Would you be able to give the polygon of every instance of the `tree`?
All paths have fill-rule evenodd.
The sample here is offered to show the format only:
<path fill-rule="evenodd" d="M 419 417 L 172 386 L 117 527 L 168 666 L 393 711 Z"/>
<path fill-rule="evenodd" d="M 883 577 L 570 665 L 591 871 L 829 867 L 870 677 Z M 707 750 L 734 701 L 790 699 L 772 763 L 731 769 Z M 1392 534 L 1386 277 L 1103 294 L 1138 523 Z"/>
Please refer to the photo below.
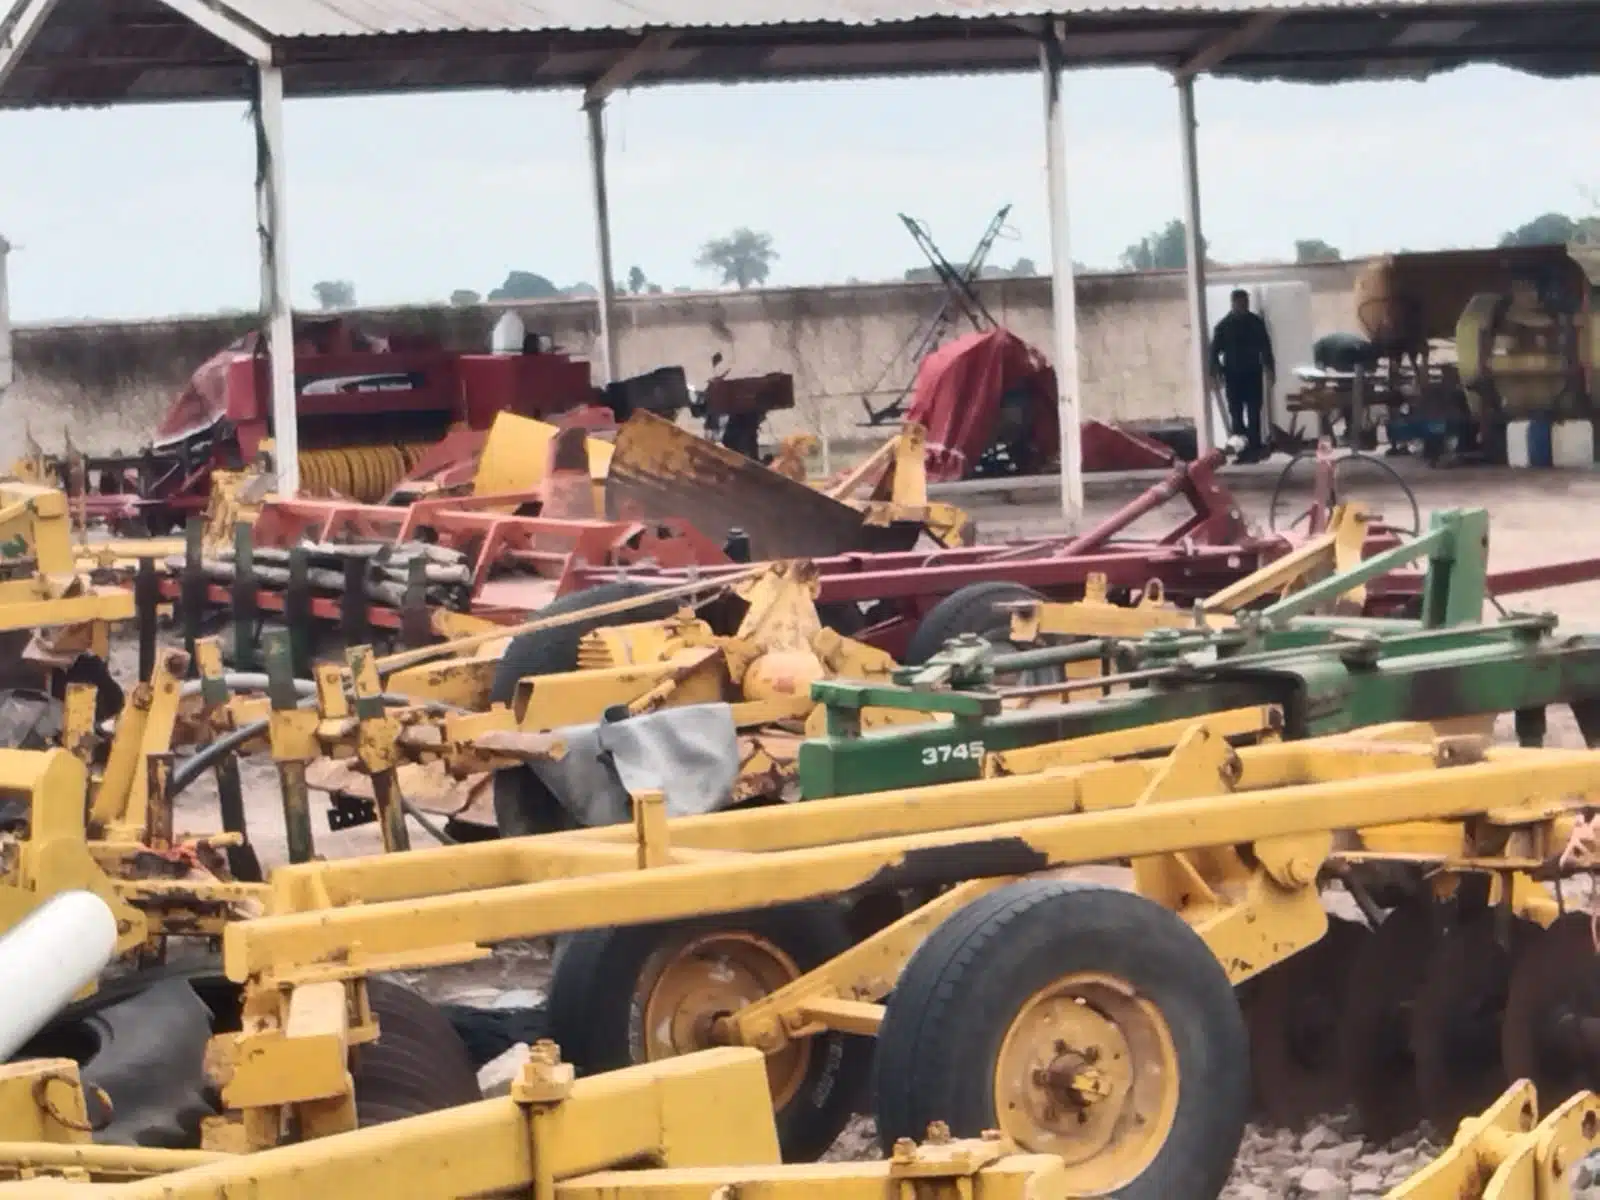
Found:
<path fill-rule="evenodd" d="M 1026 257 L 1019 257 L 1011 269 L 1010 274 L 1015 277 L 1033 277 L 1040 274 L 1033 259 Z"/>
<path fill-rule="evenodd" d="M 549 279 L 531 272 L 520 270 L 511 270 L 502 284 L 490 292 L 487 298 L 491 301 L 508 301 L 553 298 L 562 295 L 561 291 Z"/>
<path fill-rule="evenodd" d="M 320 308 L 326 310 L 354 308 L 356 301 L 354 284 L 340 279 L 332 281 L 320 281 L 313 285 L 313 293 Z"/>
<path fill-rule="evenodd" d="M 1121 263 L 1124 269 L 1136 271 L 1183 269 L 1186 264 L 1186 225 L 1181 219 L 1173 219 L 1164 227 L 1125 249 L 1121 256 Z M 1201 249 L 1203 254 L 1206 246 L 1202 236 Z"/>
<path fill-rule="evenodd" d="M 635 265 L 630 268 L 627 277 L 627 290 L 636 296 L 645 293 L 649 285 L 648 278 L 640 266 Z"/>
<path fill-rule="evenodd" d="M 580 281 L 562 290 L 560 294 L 567 297 L 576 298 L 590 298 L 599 296 L 599 289 L 586 281 Z"/>
<path fill-rule="evenodd" d="M 1342 255 L 1338 249 L 1321 239 L 1312 238 L 1295 240 L 1295 261 L 1299 264 L 1305 264 L 1342 261 Z"/>
<path fill-rule="evenodd" d="M 456 289 L 451 293 L 450 300 L 451 305 L 457 307 L 469 307 L 479 305 L 482 301 L 482 297 L 477 291 L 469 289 Z"/>
<path fill-rule="evenodd" d="M 1521 247 L 1552 244 L 1564 244 L 1576 240 L 1582 232 L 1580 223 L 1567 215 L 1555 212 L 1548 212 L 1505 234 L 1500 241 L 1501 247 Z"/>
<path fill-rule="evenodd" d="M 703 246 L 696 260 L 696 266 L 720 274 L 722 284 L 734 284 L 742 290 L 754 285 L 766 283 L 772 266 L 779 256 L 773 246 L 771 235 L 742 227 L 725 237 L 708 240 Z"/>

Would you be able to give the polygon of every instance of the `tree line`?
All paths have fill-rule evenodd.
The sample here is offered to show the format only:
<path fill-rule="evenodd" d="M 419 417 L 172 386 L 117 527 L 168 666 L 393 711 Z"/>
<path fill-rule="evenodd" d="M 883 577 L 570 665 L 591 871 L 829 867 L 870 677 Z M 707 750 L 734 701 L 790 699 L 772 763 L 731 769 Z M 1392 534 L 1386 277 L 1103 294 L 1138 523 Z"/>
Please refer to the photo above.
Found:
<path fill-rule="evenodd" d="M 772 235 L 744 226 L 725 236 L 706 240 L 695 259 L 696 267 L 716 277 L 718 286 L 742 290 L 766 284 L 779 257 Z M 561 286 L 539 273 L 518 269 L 509 271 L 503 282 L 485 293 L 469 288 L 458 288 L 449 295 L 451 305 L 470 306 L 488 302 L 594 297 L 599 290 L 587 281 Z M 1600 245 L 1600 216 L 1577 216 L 1551 211 L 1503 234 L 1498 244 L 1504 247 L 1581 243 Z M 1175 219 L 1125 248 L 1119 258 L 1119 269 L 1127 271 L 1182 269 L 1186 266 L 1186 225 L 1181 219 Z M 357 305 L 355 285 L 349 280 L 323 280 L 312 286 L 316 303 L 324 310 L 351 309 Z M 1322 238 L 1310 237 L 1294 241 L 1292 262 L 1308 264 L 1342 261 L 1340 249 Z M 616 285 L 618 294 L 659 295 L 669 290 L 650 279 L 642 267 L 634 264 Z M 1033 277 L 1040 273 L 1032 258 L 1019 257 L 1010 268 L 993 265 L 982 267 L 981 278 Z M 935 282 L 939 276 L 932 266 L 907 268 L 902 277 L 909 282 Z M 674 286 L 670 291 L 683 294 L 695 290 L 688 286 Z M 1079 273 L 1088 269 L 1081 263 L 1073 264 Z M 1209 252 L 1202 237 L 1202 252 Z"/>

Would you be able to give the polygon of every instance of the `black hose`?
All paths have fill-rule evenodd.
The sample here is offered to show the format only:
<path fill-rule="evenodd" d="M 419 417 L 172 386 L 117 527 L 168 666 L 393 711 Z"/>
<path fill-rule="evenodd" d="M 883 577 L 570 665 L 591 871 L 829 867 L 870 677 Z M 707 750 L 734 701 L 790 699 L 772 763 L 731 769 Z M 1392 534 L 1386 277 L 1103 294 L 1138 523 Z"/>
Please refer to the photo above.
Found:
<path fill-rule="evenodd" d="M 269 720 L 261 719 L 234 730 L 202 748 L 176 766 L 169 777 L 168 786 L 169 797 L 175 797 L 217 761 L 268 730 Z"/>
<path fill-rule="evenodd" d="M 175 797 L 224 757 L 268 731 L 270 721 L 262 719 L 238 728 L 200 749 L 176 767 L 169 778 L 168 787 L 169 798 Z M 438 825 L 413 802 L 402 796 L 402 810 L 439 843 L 448 846 L 460 843 Z M 410 703 L 405 698 L 386 694 L 382 698 L 388 703 L 399 704 Z M 455 710 L 455 706 L 434 704 L 427 706 L 443 710 Z"/>

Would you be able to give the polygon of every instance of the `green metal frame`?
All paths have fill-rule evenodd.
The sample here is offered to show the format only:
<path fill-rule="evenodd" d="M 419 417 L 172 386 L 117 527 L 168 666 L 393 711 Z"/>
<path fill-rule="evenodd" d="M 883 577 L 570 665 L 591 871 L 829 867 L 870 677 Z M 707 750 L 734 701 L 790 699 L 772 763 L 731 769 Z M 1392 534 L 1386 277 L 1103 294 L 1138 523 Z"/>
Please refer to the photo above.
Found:
<path fill-rule="evenodd" d="M 1311 737 L 1395 720 L 1437 720 L 1514 711 L 1522 714 L 1521 729 L 1542 729 L 1542 709 L 1553 703 L 1572 704 L 1587 737 L 1600 735 L 1590 705 L 1600 698 L 1600 637 L 1555 637 L 1555 617 L 1542 614 L 1480 624 L 1486 592 L 1488 519 L 1483 509 L 1435 513 L 1428 533 L 1247 615 L 1234 630 L 1160 631 L 1138 641 L 1077 643 L 1004 656 L 971 639 L 960 639 L 927 663 L 897 674 L 894 686 L 818 681 L 811 693 L 826 708 L 828 737 L 806 741 L 799 750 L 799 783 L 807 799 L 979 778 L 984 754 L 1267 703 L 1283 706 L 1286 737 Z M 1126 672 L 1074 683 L 1068 690 L 1101 689 L 1116 682 L 1129 687 L 1120 693 L 1041 708 L 1001 711 L 1003 693 L 987 688 L 996 673 L 1092 658 L 1124 666 Z M 1359 585 L 1420 558 L 1427 561 L 1420 620 L 1410 622 L 1305 615 Z M 950 721 L 862 733 L 861 712 L 871 706 L 949 715 Z"/>

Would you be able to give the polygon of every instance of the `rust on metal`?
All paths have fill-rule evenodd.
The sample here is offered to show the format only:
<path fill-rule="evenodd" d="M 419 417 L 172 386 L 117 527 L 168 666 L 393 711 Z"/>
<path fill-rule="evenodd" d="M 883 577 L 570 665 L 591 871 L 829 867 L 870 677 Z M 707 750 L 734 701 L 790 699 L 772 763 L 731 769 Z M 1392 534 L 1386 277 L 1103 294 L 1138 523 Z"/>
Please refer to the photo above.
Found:
<path fill-rule="evenodd" d="M 606 483 L 607 518 L 614 520 L 646 520 L 665 517 L 681 517 L 715 541 L 724 543 L 734 528 L 748 535 L 753 560 L 830 556 L 855 550 L 890 551 L 911 549 L 920 533 L 921 523 L 899 522 L 883 527 L 868 526 L 864 513 L 720 445 L 698 437 L 653 414 L 638 411 L 619 429 Z"/>

